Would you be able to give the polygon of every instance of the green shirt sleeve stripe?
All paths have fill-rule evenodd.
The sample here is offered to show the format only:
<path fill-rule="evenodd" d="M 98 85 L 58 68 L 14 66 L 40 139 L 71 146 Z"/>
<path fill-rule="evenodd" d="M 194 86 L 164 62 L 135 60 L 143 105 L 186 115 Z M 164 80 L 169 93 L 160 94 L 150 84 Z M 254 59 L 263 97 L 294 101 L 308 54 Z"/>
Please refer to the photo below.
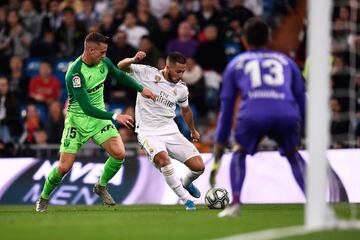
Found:
<path fill-rule="evenodd" d="M 101 119 L 107 119 L 111 120 L 114 113 L 110 112 L 103 111 L 91 105 L 89 98 L 85 90 L 86 89 L 80 88 L 76 90 L 75 89 L 74 94 L 81 108 L 86 115 L 96 118 Z"/>

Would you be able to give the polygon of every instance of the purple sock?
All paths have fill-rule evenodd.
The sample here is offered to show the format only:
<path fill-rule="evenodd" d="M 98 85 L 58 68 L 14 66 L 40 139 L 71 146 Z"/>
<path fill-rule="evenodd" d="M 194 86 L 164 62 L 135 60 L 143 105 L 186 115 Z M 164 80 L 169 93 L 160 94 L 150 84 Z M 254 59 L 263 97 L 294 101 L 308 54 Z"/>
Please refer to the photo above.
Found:
<path fill-rule="evenodd" d="M 298 152 L 295 152 L 294 154 L 287 157 L 288 160 L 290 164 L 292 171 L 292 172 L 297 183 L 301 189 L 305 196 L 305 184 L 304 179 L 306 168 L 306 164 L 304 160 Z"/>
<path fill-rule="evenodd" d="M 231 161 L 230 168 L 231 187 L 232 189 L 233 199 L 232 204 L 239 204 L 240 202 L 240 195 L 243 184 L 245 178 L 246 170 L 246 163 L 245 158 L 246 160 L 246 154 L 238 151 L 233 154 Z"/>

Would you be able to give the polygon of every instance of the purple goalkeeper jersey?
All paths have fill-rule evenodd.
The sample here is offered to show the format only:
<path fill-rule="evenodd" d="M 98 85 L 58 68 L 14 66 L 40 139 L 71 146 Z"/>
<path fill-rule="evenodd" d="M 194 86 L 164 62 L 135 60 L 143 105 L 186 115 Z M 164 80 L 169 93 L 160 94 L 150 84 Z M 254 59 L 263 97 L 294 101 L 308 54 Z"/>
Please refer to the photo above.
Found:
<path fill-rule="evenodd" d="M 222 86 L 220 97 L 221 101 L 221 107 L 218 125 L 216 135 L 216 142 L 223 144 L 227 142 L 231 130 L 234 105 L 238 93 L 242 98 L 238 113 L 238 119 L 250 116 L 255 120 L 259 118 L 259 128 L 267 124 L 267 119 L 277 116 L 277 122 L 283 116 L 286 122 L 286 117 L 296 117 L 303 126 L 305 111 L 305 96 L 304 81 L 301 72 L 293 61 L 288 57 L 282 53 L 265 49 L 258 49 L 243 53 L 234 58 L 228 65 L 223 75 Z M 262 133 L 266 134 L 265 129 Z"/>

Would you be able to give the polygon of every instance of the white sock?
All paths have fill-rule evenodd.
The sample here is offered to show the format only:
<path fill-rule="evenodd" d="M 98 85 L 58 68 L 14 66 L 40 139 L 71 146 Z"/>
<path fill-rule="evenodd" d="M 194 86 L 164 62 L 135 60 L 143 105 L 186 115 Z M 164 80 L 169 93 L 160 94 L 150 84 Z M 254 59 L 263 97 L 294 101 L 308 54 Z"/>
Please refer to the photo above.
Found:
<path fill-rule="evenodd" d="M 170 164 L 166 166 L 161 168 L 160 169 L 168 185 L 177 195 L 181 200 L 185 202 L 189 199 L 190 199 L 190 195 L 188 193 L 184 188 L 178 176 L 176 175 L 172 164 Z"/>
<path fill-rule="evenodd" d="M 185 177 L 183 179 L 183 185 L 186 187 L 200 176 L 204 171 L 194 171 L 188 170 Z"/>

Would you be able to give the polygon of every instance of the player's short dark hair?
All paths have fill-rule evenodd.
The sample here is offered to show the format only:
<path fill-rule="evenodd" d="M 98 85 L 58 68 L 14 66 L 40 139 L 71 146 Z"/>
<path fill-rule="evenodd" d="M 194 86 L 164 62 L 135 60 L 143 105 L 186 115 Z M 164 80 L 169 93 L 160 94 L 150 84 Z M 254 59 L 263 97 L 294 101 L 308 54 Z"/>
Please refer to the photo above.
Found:
<path fill-rule="evenodd" d="M 168 61 L 173 64 L 177 63 L 184 64 L 186 63 L 186 57 L 182 54 L 178 52 L 171 52 L 167 57 L 167 61 Z"/>
<path fill-rule="evenodd" d="M 93 42 L 96 43 L 103 43 L 107 44 L 109 43 L 109 39 L 108 37 L 103 35 L 103 34 L 96 32 L 92 32 L 88 34 L 85 39 L 85 43 Z"/>
<path fill-rule="evenodd" d="M 261 47 L 266 46 L 269 40 L 270 32 L 270 30 L 268 26 L 265 22 L 260 19 L 256 18 L 251 18 L 245 22 L 244 27 L 244 36 L 248 43 L 252 46 L 257 47 Z"/>

